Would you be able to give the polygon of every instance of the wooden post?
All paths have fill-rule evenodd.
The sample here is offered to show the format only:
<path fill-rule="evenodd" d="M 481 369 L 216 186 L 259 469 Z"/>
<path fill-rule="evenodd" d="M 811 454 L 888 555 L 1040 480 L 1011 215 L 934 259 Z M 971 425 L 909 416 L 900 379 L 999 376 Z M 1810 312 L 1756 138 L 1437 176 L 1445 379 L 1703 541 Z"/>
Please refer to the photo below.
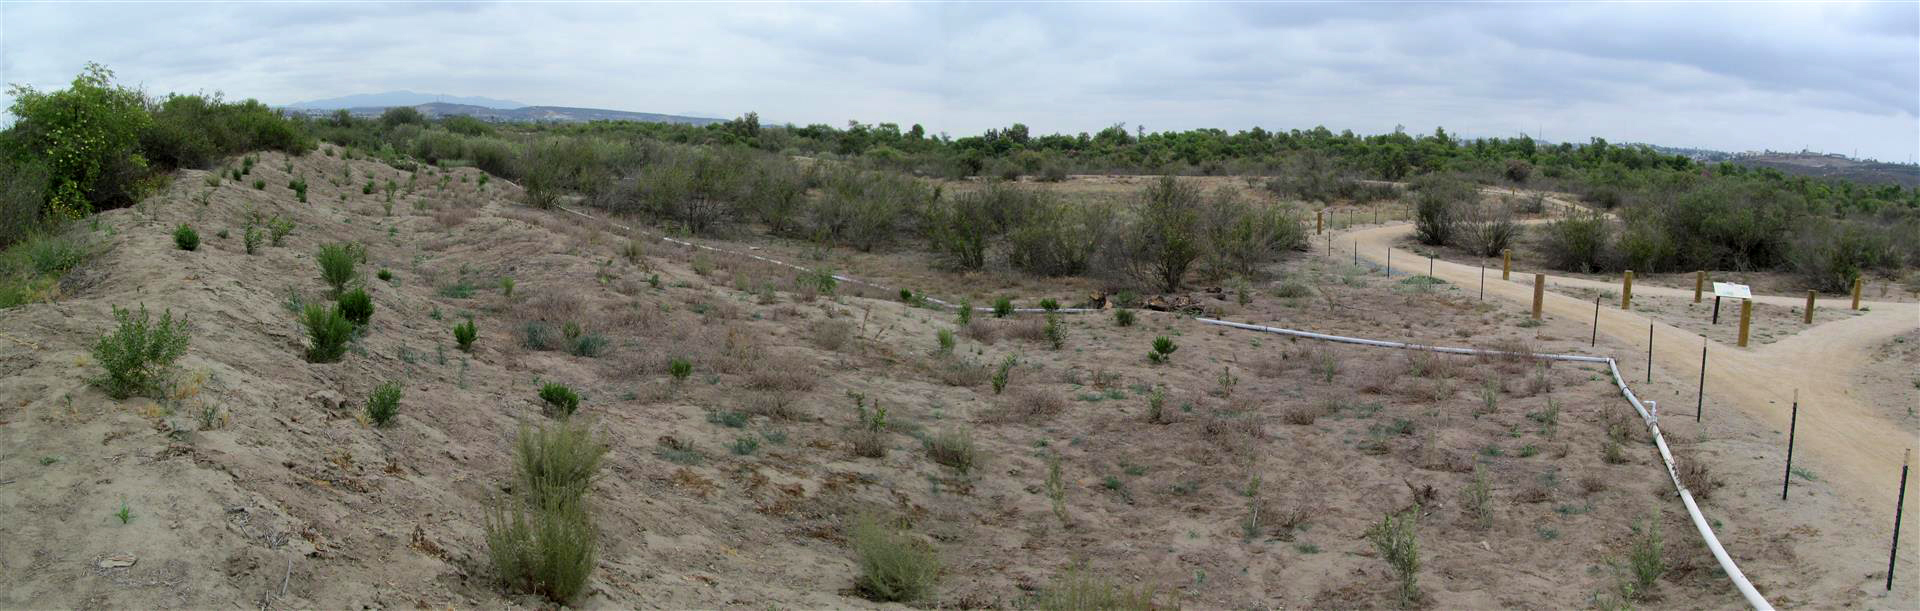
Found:
<path fill-rule="evenodd" d="M 1851 309 L 1857 311 L 1860 309 L 1860 301 L 1863 285 L 1863 277 L 1856 277 L 1852 285 L 1851 294 L 1852 301 L 1851 305 Z"/>
<path fill-rule="evenodd" d="M 1696 271 L 1696 282 L 1694 299 L 1694 303 L 1701 303 L 1705 281 L 1706 272 L 1702 271 Z"/>
<path fill-rule="evenodd" d="M 1654 325 L 1651 321 L 1649 324 L 1649 337 L 1648 356 L 1646 382 L 1650 385 L 1652 376 L 1653 362 Z"/>
<path fill-rule="evenodd" d="M 1320 234 L 1324 232 L 1324 210 L 1316 211 L 1316 234 Z"/>
<path fill-rule="evenodd" d="M 1805 310 L 1803 316 L 1803 322 L 1810 325 L 1813 321 L 1813 313 L 1815 306 L 1817 292 L 1814 290 L 1809 290 L 1807 294 L 1807 298 Z"/>
<path fill-rule="evenodd" d="M 1541 320 L 1542 316 L 1542 309 L 1544 294 L 1545 273 L 1536 273 L 1534 283 L 1532 310 L 1531 316 L 1535 320 Z"/>
<path fill-rule="evenodd" d="M 1486 273 L 1486 269 L 1484 258 L 1479 264 L 1480 279 L 1479 294 L 1479 299 L 1484 302 L 1484 293 Z"/>
<path fill-rule="evenodd" d="M 1503 257 L 1502 281 L 1510 280 L 1511 262 L 1512 249 L 1503 249 L 1502 255 Z"/>
<path fill-rule="evenodd" d="M 1634 274 L 1632 270 L 1626 270 L 1623 277 L 1623 284 L 1621 305 L 1621 309 L 1625 310 L 1630 309 Z"/>
<path fill-rule="evenodd" d="M 1752 303 L 1751 299 L 1743 299 L 1741 302 L 1739 327 L 1737 347 L 1745 347 L 1748 345 L 1751 311 Z"/>
<path fill-rule="evenodd" d="M 1393 249 L 1390 246 L 1387 250 L 1386 263 L 1386 273 L 1389 278 L 1392 274 L 1392 264 L 1391 257 Z"/>

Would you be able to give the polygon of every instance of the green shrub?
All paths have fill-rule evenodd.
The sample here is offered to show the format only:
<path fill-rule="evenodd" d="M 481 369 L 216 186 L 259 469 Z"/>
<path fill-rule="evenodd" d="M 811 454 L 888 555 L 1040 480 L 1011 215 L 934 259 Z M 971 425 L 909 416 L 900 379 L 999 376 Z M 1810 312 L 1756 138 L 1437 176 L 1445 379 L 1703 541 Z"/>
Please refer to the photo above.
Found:
<path fill-rule="evenodd" d="M 387 269 L 383 268 L 377 271 L 376 277 L 383 281 L 392 282 L 394 275 Z"/>
<path fill-rule="evenodd" d="M 1119 587 L 1106 578 L 1090 574 L 1079 568 L 1075 568 L 1055 577 L 1039 594 L 1034 601 L 1034 607 L 1042 611 L 1151 611 L 1162 608 L 1154 599 L 1154 591 L 1144 587 L 1136 590 Z"/>
<path fill-rule="evenodd" d="M 944 328 L 937 331 L 936 336 L 938 347 L 936 353 L 940 355 L 952 355 L 956 343 L 953 331 Z"/>
<path fill-rule="evenodd" d="M 338 306 L 343 316 L 345 317 L 357 327 L 365 327 L 369 322 L 374 309 L 370 296 L 362 288 L 356 288 L 341 295 L 338 302 Z"/>
<path fill-rule="evenodd" d="M 304 203 L 308 202 L 307 197 L 308 186 L 303 177 L 290 181 L 289 188 L 295 192 L 297 201 Z"/>
<path fill-rule="evenodd" d="M 522 426 L 515 445 L 516 490 L 522 493 L 537 507 L 556 501 L 569 502 L 583 498 L 596 478 L 603 459 L 608 450 L 606 443 L 594 435 L 586 423 L 569 419 L 538 427 Z"/>
<path fill-rule="evenodd" d="M 1402 607 L 1410 607 L 1419 600 L 1420 594 L 1417 584 L 1417 573 L 1420 565 L 1417 535 L 1417 520 L 1420 512 L 1417 504 L 1405 512 L 1387 514 L 1381 521 L 1368 529 L 1365 536 L 1374 546 L 1380 557 L 1387 562 L 1397 578 L 1398 584 L 1397 591 Z"/>
<path fill-rule="evenodd" d="M 111 70 L 90 61 L 67 89 L 44 93 L 28 86 L 15 86 L 8 92 L 13 100 L 8 112 L 15 121 L 0 144 L 13 159 L 42 161 L 46 176 L 46 201 L 41 218 L 58 221 L 80 218 L 95 210 L 127 204 L 139 199 L 139 183 L 148 166 L 139 146 L 140 134 L 152 124 L 141 92 L 113 84 Z"/>
<path fill-rule="evenodd" d="M 105 377 L 94 379 L 93 383 L 115 399 L 123 399 L 136 394 L 150 394 L 159 392 L 160 381 L 171 364 L 185 353 L 190 337 L 190 331 L 185 320 L 175 321 L 168 309 L 157 323 L 150 322 L 148 310 L 142 304 L 136 317 L 134 311 L 113 307 L 113 313 L 117 322 L 116 330 L 99 338 L 92 350 L 92 357 L 108 372 Z"/>
<path fill-rule="evenodd" d="M 977 463 L 977 455 L 972 437 L 969 432 L 963 429 L 955 429 L 930 436 L 925 439 L 925 445 L 928 458 L 937 464 L 952 468 L 964 475 L 968 473 Z"/>
<path fill-rule="evenodd" d="M 178 249 L 189 251 L 196 251 L 200 243 L 200 239 L 196 231 L 186 224 L 182 224 L 174 231 L 173 235 L 174 241 Z"/>
<path fill-rule="evenodd" d="M 1057 300 L 1050 298 L 1044 298 L 1039 301 L 1039 306 L 1044 310 L 1048 312 L 1054 312 L 1059 310 L 1061 306 Z"/>
<path fill-rule="evenodd" d="M 566 385 L 555 383 L 546 383 L 541 388 L 538 395 L 548 406 L 547 412 L 550 417 L 563 418 L 570 416 L 577 411 L 580 399 L 576 392 Z"/>
<path fill-rule="evenodd" d="M 995 300 L 993 307 L 993 313 L 996 318 L 1004 318 L 1013 313 L 1014 307 L 1011 299 L 1007 297 L 1001 297 Z"/>
<path fill-rule="evenodd" d="M 1608 219 L 1599 215 L 1586 215 L 1561 219 L 1548 223 L 1545 227 L 1541 244 L 1551 266 L 1555 268 L 1589 273 L 1611 269 L 1612 247 L 1614 228 Z"/>
<path fill-rule="evenodd" d="M 305 307 L 303 320 L 308 332 L 310 342 L 306 354 L 307 361 L 314 363 L 331 363 L 339 361 L 345 353 L 354 329 L 353 323 L 347 319 L 338 307 L 329 308 L 321 304 L 309 304 Z"/>
<path fill-rule="evenodd" d="M 358 247 L 350 243 L 332 243 L 321 246 L 316 256 L 316 262 L 320 268 L 322 278 L 331 288 L 335 295 L 341 294 L 356 275 L 355 266 L 359 257 Z"/>
<path fill-rule="evenodd" d="M 832 270 L 823 268 L 818 270 L 803 273 L 796 277 L 796 284 L 805 287 L 809 287 L 823 295 L 833 295 L 837 287 L 837 281 Z"/>
<path fill-rule="evenodd" d="M 1114 311 L 1114 319 L 1117 326 L 1125 327 L 1132 326 L 1136 320 L 1136 314 L 1132 309 L 1126 308 L 1116 308 Z"/>
<path fill-rule="evenodd" d="M 389 381 L 379 386 L 369 397 L 365 407 L 368 418 L 376 427 L 386 427 L 397 414 L 402 396 L 402 389 L 398 382 Z"/>
<path fill-rule="evenodd" d="M 264 190 L 266 186 L 266 182 L 262 179 L 255 179 L 252 184 L 253 188 L 257 190 Z"/>
<path fill-rule="evenodd" d="M 1155 364 L 1162 364 L 1170 361 L 1170 355 L 1178 349 L 1177 345 L 1170 338 L 1163 336 L 1157 336 L 1153 341 L 1151 351 L 1148 353 L 1149 361 Z"/>
<path fill-rule="evenodd" d="M 576 356 L 592 358 L 597 357 L 604 353 L 609 342 L 603 335 L 596 333 L 585 333 L 572 338 L 568 347 L 570 353 Z"/>
<path fill-rule="evenodd" d="M 1009 383 L 1010 373 L 1011 369 L 1017 364 L 1016 357 L 1009 355 L 1000 364 L 990 378 L 991 383 L 995 394 L 1001 394 Z"/>
<path fill-rule="evenodd" d="M 1011 219 L 1006 238 L 1007 260 L 1014 269 L 1041 276 L 1063 276 L 1087 272 L 1101 246 L 1111 238 L 1115 224 L 1111 210 L 1108 206 L 1064 202 L 1050 196 L 1036 198 Z"/>
<path fill-rule="evenodd" d="M 965 326 L 971 323 L 974 312 L 970 301 L 962 299 L 957 306 L 957 324 L 961 326 Z"/>
<path fill-rule="evenodd" d="M 1202 252 L 1198 237 L 1199 214 L 1203 205 L 1200 191 L 1194 184 L 1168 176 L 1164 176 L 1144 190 L 1132 208 L 1133 222 L 1123 241 L 1127 264 L 1140 279 L 1152 282 L 1165 293 L 1178 290 L 1189 268 Z"/>
<path fill-rule="evenodd" d="M 1476 205 L 1478 200 L 1478 190 L 1474 184 L 1456 178 L 1437 176 L 1427 176 L 1413 182 L 1412 190 L 1415 201 L 1415 235 L 1424 244 L 1435 246 L 1453 244 L 1458 237 L 1457 233 L 1461 219 L 1462 211 Z"/>
<path fill-rule="evenodd" d="M 686 380 L 692 372 L 692 363 L 684 358 L 676 357 L 669 360 L 669 372 L 676 382 L 682 382 Z"/>
<path fill-rule="evenodd" d="M 1058 314 L 1049 311 L 1046 315 L 1046 322 L 1043 333 L 1051 348 L 1055 350 L 1063 349 L 1067 331 Z"/>
<path fill-rule="evenodd" d="M 586 590 L 588 580 L 597 563 L 597 536 L 584 501 L 553 500 L 541 505 L 529 506 L 522 500 L 516 499 L 499 506 L 489 513 L 484 529 L 489 555 L 497 573 L 507 586 L 516 591 L 544 596 L 556 604 L 565 605 Z"/>
<path fill-rule="evenodd" d="M 269 229 L 271 238 L 270 243 L 272 246 L 279 247 L 284 245 L 284 240 L 296 227 L 295 223 L 291 220 L 275 218 L 269 221 L 267 225 Z"/>
<path fill-rule="evenodd" d="M 500 287 L 502 291 L 503 297 L 510 299 L 512 298 L 515 283 L 513 277 L 502 277 L 500 280 Z"/>
<path fill-rule="evenodd" d="M 940 565 L 936 552 L 930 545 L 911 534 L 896 528 L 872 516 L 863 516 L 857 519 L 847 538 L 858 557 L 859 573 L 856 579 L 856 587 L 861 594 L 873 600 L 887 602 L 902 602 L 919 600 L 931 595 L 938 580 Z"/>
<path fill-rule="evenodd" d="M 1633 597 L 1642 597 L 1651 592 L 1657 581 L 1665 574 L 1667 567 L 1663 557 L 1663 544 L 1658 517 L 1651 517 L 1643 522 L 1634 526 L 1635 535 L 1629 557 L 1628 563 L 1632 584 Z"/>
<path fill-rule="evenodd" d="M 464 321 L 453 326 L 453 332 L 458 348 L 465 352 L 472 352 L 473 343 L 477 337 L 477 329 L 473 320 L 469 318 Z"/>
<path fill-rule="evenodd" d="M 245 227 L 243 234 L 243 243 L 246 254 L 255 254 L 263 240 L 264 236 L 257 228 L 250 224 Z"/>

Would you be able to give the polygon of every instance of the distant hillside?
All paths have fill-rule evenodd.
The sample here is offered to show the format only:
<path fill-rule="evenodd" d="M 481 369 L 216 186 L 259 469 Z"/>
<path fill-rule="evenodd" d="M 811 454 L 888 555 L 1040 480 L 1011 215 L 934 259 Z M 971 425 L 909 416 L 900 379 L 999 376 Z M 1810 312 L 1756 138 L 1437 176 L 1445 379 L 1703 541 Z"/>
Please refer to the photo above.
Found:
<path fill-rule="evenodd" d="M 1728 162 L 1744 166 L 1771 168 L 1789 175 L 1839 179 L 1874 185 L 1895 184 L 1905 187 L 1920 187 L 1920 166 L 1855 159 L 1839 154 L 1824 154 L 1807 151 L 1792 153 L 1771 151 L 1736 153 L 1715 150 L 1665 146 L 1646 144 L 1651 148 L 1662 153 L 1683 155 L 1700 162 Z"/>
<path fill-rule="evenodd" d="M 411 106 L 438 102 L 443 103 L 467 105 L 498 109 L 509 109 L 525 107 L 524 103 L 474 96 L 468 97 L 439 94 L 428 94 L 402 90 L 378 93 L 358 94 L 332 98 L 299 102 L 287 105 L 288 108 L 303 110 L 327 110 L 361 108 L 382 108 L 398 106 Z"/>
<path fill-rule="evenodd" d="M 1744 166 L 1772 168 L 1787 174 L 1848 180 L 1864 184 L 1895 184 L 1911 188 L 1920 186 L 1920 166 L 1851 159 L 1838 154 L 1828 155 L 1808 153 L 1770 153 L 1737 155 L 1728 161 Z"/>
<path fill-rule="evenodd" d="M 550 106 L 529 106 L 513 108 L 492 108 L 474 105 L 436 102 L 410 105 L 429 117 L 467 116 L 489 121 L 510 122 L 582 122 L 600 120 L 616 120 L 703 125 L 723 122 L 723 119 L 677 115 L 585 108 Z M 389 107 L 347 107 L 348 112 L 358 117 L 377 117 Z M 330 113 L 334 110 L 293 108 L 297 112 L 316 115 Z"/>

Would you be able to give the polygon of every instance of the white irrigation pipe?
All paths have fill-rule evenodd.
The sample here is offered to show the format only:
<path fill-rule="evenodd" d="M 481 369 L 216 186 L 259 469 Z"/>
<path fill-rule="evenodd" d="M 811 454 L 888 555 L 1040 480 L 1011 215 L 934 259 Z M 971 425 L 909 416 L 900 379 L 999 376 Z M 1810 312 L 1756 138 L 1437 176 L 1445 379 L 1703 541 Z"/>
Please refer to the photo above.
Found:
<path fill-rule="evenodd" d="M 1641 416 L 1659 450 L 1669 475 L 1694 524 L 1721 567 L 1748 603 L 1756 610 L 1769 611 L 1774 609 L 1744 575 L 1719 541 L 1690 492 L 1678 476 L 1673 456 L 1658 426 L 1657 415 L 1648 410 L 1626 384 L 1613 358 L 1560 354 L 1528 354 L 1486 349 L 1431 346 L 1399 342 L 1349 337 L 1197 317 L 1199 323 L 1252 331 L 1279 334 L 1318 340 L 1388 348 L 1423 350 L 1451 354 L 1474 355 L 1517 356 L 1550 360 L 1607 364 L 1613 378 L 1623 395 Z M 638 229 L 556 205 L 559 210 L 587 219 L 601 221 L 628 232 L 654 236 L 663 241 L 687 247 L 744 257 L 804 272 L 814 272 L 812 269 L 763 256 L 717 248 Z M 890 291 L 894 289 L 848 276 L 836 274 L 832 276 L 838 281 Z M 1100 311 L 1092 308 L 1061 308 L 1053 311 L 1065 313 L 1083 313 Z M 926 296 L 927 301 L 952 309 L 956 304 Z M 1016 308 L 1015 312 L 1044 312 L 1039 308 Z M 991 307 L 975 307 L 976 311 L 991 311 Z"/>
<path fill-rule="evenodd" d="M 1770 611 L 1774 609 L 1744 575 L 1717 538 L 1690 492 L 1678 477 L 1674 459 L 1658 425 L 1657 414 L 1649 411 L 1631 390 L 1620 374 L 1615 360 L 1609 357 L 1555 354 L 1540 354 L 1526 355 L 1504 351 L 1468 348 L 1428 346 L 1398 342 L 1347 337 L 1197 317 L 1199 323 L 1321 340 L 1380 347 L 1422 350 L 1455 354 L 1521 356 L 1550 360 L 1599 363 L 1607 364 L 1613 378 L 1623 395 L 1641 416 L 1659 451 L 1671 479 L 1697 530 L 1722 568 L 1748 603 L 1757 610 Z"/>

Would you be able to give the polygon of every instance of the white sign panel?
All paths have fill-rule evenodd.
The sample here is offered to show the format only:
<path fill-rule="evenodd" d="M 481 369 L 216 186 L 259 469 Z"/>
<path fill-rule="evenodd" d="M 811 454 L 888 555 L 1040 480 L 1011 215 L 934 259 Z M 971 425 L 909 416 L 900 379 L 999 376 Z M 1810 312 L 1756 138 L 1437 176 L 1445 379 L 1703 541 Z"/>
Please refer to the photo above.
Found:
<path fill-rule="evenodd" d="M 1714 282 L 1714 294 L 1718 297 L 1742 299 L 1752 299 L 1751 291 L 1749 286 L 1739 284 L 1718 282 Z"/>

